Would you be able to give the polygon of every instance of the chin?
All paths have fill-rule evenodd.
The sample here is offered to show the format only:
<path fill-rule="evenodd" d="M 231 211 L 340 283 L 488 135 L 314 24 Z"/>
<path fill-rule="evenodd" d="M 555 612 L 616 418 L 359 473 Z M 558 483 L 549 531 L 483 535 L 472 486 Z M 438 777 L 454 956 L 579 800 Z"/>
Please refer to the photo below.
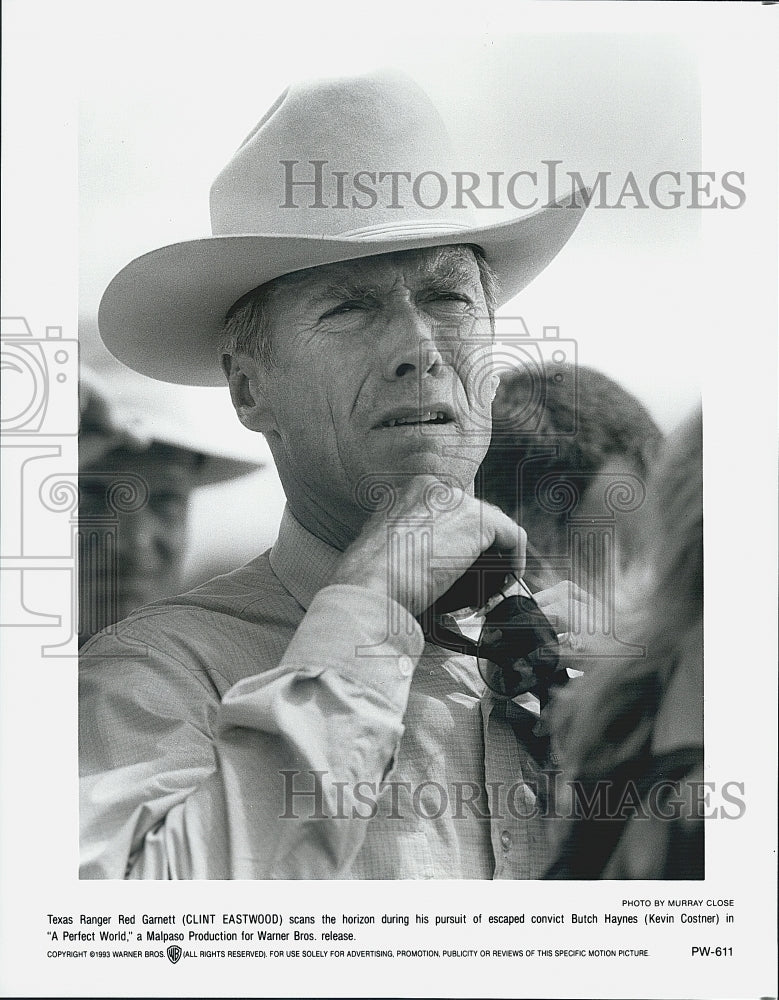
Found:
<path fill-rule="evenodd" d="M 389 479 L 394 474 L 401 476 L 433 476 L 452 486 L 458 487 L 462 489 L 469 489 L 472 485 L 478 469 L 478 463 L 466 463 L 448 456 L 425 453 L 416 453 L 405 456 L 395 464 L 394 469 L 386 473 Z M 377 473 L 376 478 L 381 478 Z"/>
<path fill-rule="evenodd" d="M 399 484 L 393 480 L 416 476 L 433 476 L 452 486 L 468 490 L 472 487 L 477 472 L 489 443 L 475 436 L 464 440 L 453 435 L 436 438 L 432 435 L 422 437 L 407 435 L 404 440 L 394 440 L 391 447 L 373 447 L 365 452 L 364 461 L 360 463 L 363 471 L 356 477 L 364 489 L 370 484 L 380 486 L 383 481 L 396 488 Z"/>

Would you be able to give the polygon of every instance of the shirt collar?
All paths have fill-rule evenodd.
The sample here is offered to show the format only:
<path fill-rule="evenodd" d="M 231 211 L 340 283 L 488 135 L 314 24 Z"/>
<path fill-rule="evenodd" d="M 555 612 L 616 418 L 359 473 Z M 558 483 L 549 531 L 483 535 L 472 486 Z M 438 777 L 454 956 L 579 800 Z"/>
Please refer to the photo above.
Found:
<path fill-rule="evenodd" d="M 327 585 L 341 556 L 341 552 L 305 529 L 286 506 L 283 513 L 277 539 L 269 555 L 271 568 L 281 582 L 303 608 L 307 610 L 316 593 Z"/>

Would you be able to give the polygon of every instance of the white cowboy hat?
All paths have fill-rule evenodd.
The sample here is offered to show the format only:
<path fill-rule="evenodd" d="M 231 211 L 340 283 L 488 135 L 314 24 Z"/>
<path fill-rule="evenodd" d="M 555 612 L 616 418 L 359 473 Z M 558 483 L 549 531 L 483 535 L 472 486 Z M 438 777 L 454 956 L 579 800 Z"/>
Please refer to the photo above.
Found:
<path fill-rule="evenodd" d="M 191 385 L 224 385 L 217 340 L 229 308 L 248 291 L 283 274 L 333 262 L 398 251 L 449 244 L 478 244 L 500 280 L 499 305 L 513 297 L 547 266 L 573 233 L 586 207 L 576 197 L 497 224 L 481 225 L 471 200 L 463 197 L 459 206 L 450 194 L 434 209 L 436 176 L 453 178 L 453 154 L 443 121 L 425 93 L 409 78 L 391 71 L 356 77 L 313 81 L 289 87 L 251 132 L 211 187 L 212 237 L 165 246 L 133 260 L 116 275 L 103 295 L 97 320 L 107 348 L 127 366 L 160 380 Z M 415 197 L 393 196 L 386 180 L 395 171 L 421 182 Z M 385 176 L 380 196 L 373 199 L 348 187 L 361 171 L 364 184 Z"/>
<path fill-rule="evenodd" d="M 201 457 L 194 471 L 194 487 L 223 482 L 258 471 L 266 464 L 259 459 L 243 453 L 233 445 L 231 436 L 220 434 L 201 406 L 186 397 L 194 390 L 182 388 L 178 390 L 124 370 L 124 378 L 111 377 L 110 381 L 82 365 L 79 384 L 79 467 L 82 472 L 98 469 L 103 458 L 116 449 L 122 449 L 140 456 L 160 445 L 170 446 Z"/>

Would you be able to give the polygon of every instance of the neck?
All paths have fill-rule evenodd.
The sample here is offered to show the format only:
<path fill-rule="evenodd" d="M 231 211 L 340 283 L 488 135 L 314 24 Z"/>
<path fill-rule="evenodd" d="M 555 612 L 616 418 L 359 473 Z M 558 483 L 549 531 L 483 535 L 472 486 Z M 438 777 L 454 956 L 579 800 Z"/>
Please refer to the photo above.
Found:
<path fill-rule="evenodd" d="M 298 522 L 309 532 L 339 551 L 344 551 L 359 535 L 365 520 L 354 519 L 350 520 L 344 513 L 336 513 L 321 504 L 300 501 L 300 496 L 287 494 L 287 505 Z"/>
<path fill-rule="evenodd" d="M 311 533 L 337 550 L 344 551 L 356 540 L 369 520 L 383 512 L 389 517 L 389 512 L 382 502 L 384 498 L 381 492 L 374 498 L 374 512 L 363 508 L 355 504 L 340 504 L 323 492 L 314 495 L 307 489 L 289 489 L 285 488 L 288 508 L 299 523 Z M 474 488 L 472 482 L 467 489 L 468 495 L 473 495 Z"/>

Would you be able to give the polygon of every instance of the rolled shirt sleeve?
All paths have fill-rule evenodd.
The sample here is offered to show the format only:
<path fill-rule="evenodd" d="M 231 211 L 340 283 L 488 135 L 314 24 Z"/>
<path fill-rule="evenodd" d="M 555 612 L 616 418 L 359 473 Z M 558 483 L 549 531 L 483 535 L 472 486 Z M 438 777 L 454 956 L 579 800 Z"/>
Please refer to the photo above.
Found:
<path fill-rule="evenodd" d="M 80 697 L 82 878 L 344 878 L 362 845 L 367 825 L 349 819 L 350 802 L 356 782 L 383 780 L 390 770 L 400 740 L 412 673 L 425 643 L 420 628 L 402 607 L 392 605 L 393 618 L 405 626 L 387 635 L 388 600 L 359 587 L 327 586 L 315 596 L 279 663 L 270 662 L 257 642 L 257 670 L 220 692 L 219 677 L 230 676 L 227 660 L 237 650 L 244 659 L 251 634 L 239 629 L 231 647 L 229 622 L 222 632 L 223 664 L 213 664 L 213 654 L 200 654 L 197 632 L 176 636 L 165 624 L 166 616 L 131 618 L 113 633 L 96 636 L 83 651 Z"/>

